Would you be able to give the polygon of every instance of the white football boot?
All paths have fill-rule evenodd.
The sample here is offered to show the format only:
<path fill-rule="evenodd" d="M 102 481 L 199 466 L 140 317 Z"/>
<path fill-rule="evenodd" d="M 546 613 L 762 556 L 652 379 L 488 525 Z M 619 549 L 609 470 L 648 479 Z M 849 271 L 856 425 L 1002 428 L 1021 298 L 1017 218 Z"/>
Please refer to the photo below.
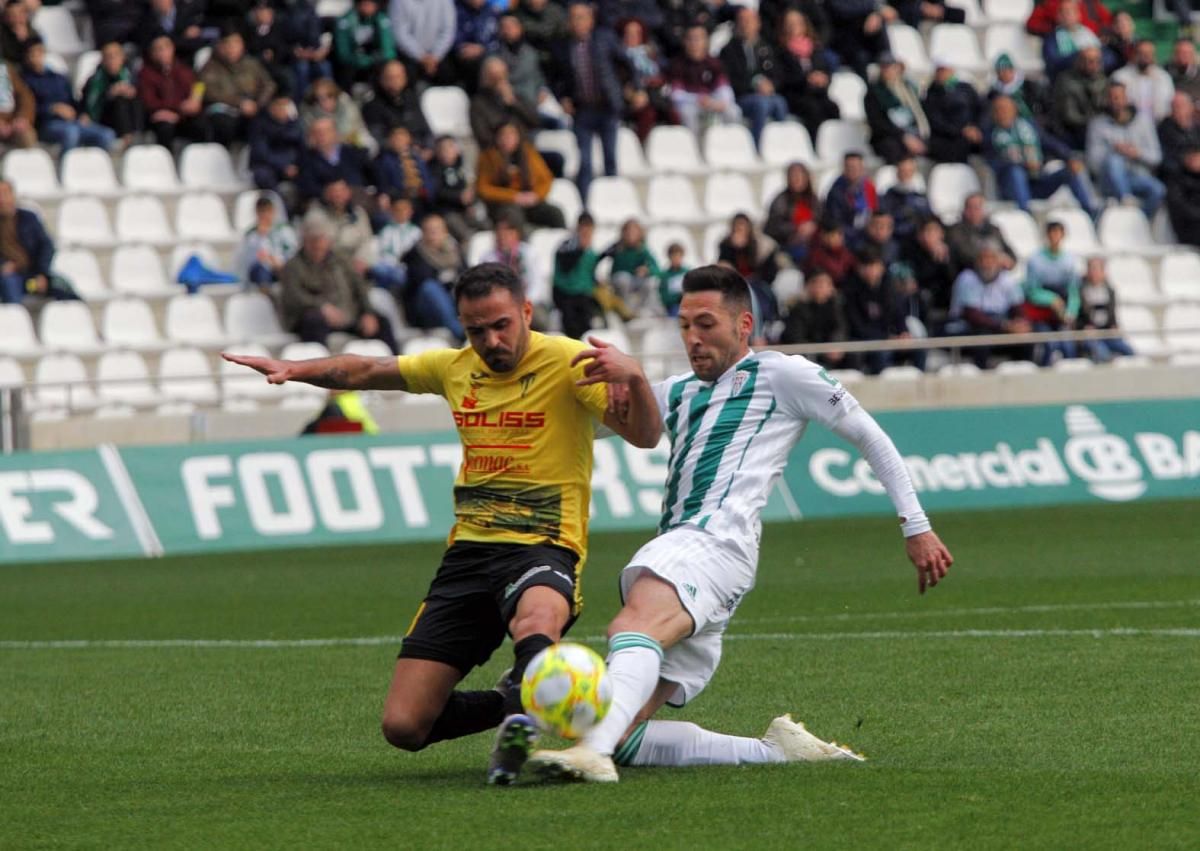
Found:
<path fill-rule="evenodd" d="M 807 730 L 803 722 L 795 722 L 789 713 L 773 719 L 762 739 L 766 744 L 780 751 L 788 762 L 813 762 L 842 760 L 865 761 L 865 757 L 835 742 L 826 742 L 816 737 Z"/>
<path fill-rule="evenodd" d="M 613 783 L 618 782 L 619 777 L 611 757 L 601 754 L 582 744 L 578 744 L 564 750 L 538 750 L 531 755 L 527 763 L 528 768 L 548 782 L 568 782 Z"/>

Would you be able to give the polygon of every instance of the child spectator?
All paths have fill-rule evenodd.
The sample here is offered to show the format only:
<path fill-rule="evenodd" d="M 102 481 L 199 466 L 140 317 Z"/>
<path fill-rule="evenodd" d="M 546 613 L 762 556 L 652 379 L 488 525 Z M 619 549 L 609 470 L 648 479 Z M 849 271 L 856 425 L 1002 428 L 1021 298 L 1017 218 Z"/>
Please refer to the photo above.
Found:
<path fill-rule="evenodd" d="M 595 296 L 596 283 L 595 272 L 599 257 L 593 247 L 595 224 L 591 214 L 584 213 L 579 216 L 575 233 L 561 244 L 555 255 L 553 278 L 553 303 L 561 314 L 563 332 L 570 337 L 579 339 L 591 328 L 593 319 L 599 312 L 599 305 Z"/>
<path fill-rule="evenodd" d="M 81 114 L 72 94 L 70 83 L 65 76 L 46 67 L 46 47 L 39 39 L 27 48 L 24 78 L 36 101 L 36 109 L 38 136 L 44 141 L 60 145 L 63 152 L 82 146 L 93 146 L 109 150 L 115 145 L 116 135 L 112 129 L 92 122 L 86 114 Z"/>
<path fill-rule="evenodd" d="M 658 278 L 660 271 L 657 261 L 647 246 L 645 232 L 641 224 L 635 219 L 629 219 L 622 225 L 619 239 L 602 256 L 612 257 L 610 281 L 616 296 L 622 301 L 632 317 L 640 313 L 650 295 L 654 281 Z"/>
<path fill-rule="evenodd" d="M 843 303 L 829 274 L 825 272 L 816 272 L 805 280 L 803 297 L 790 306 L 780 340 L 781 344 L 826 344 L 844 342 L 848 337 L 848 329 Z M 847 355 L 839 350 L 807 356 L 827 368 L 841 368 L 844 364 Z"/>
<path fill-rule="evenodd" d="M 1114 330 L 1118 328 L 1115 292 L 1107 280 L 1105 258 L 1093 257 L 1088 260 L 1082 287 L 1080 289 L 1080 307 L 1077 323 L 1078 329 Z M 1117 356 L 1131 356 L 1135 353 L 1123 338 L 1087 341 L 1086 345 L 1093 360 L 1106 362 Z"/>
<path fill-rule="evenodd" d="M 446 225 L 457 240 L 465 244 L 481 224 L 475 212 L 478 208 L 476 191 L 464 167 L 462 151 L 456 139 L 451 136 L 441 136 L 436 140 L 432 166 L 434 189 L 433 210 L 444 218 Z"/>
<path fill-rule="evenodd" d="M 690 269 L 684 264 L 684 247 L 679 243 L 671 243 L 667 249 L 667 266 L 659 271 L 659 297 L 666 314 L 671 317 L 677 316 L 683 292 L 682 287 L 683 278 Z"/>
<path fill-rule="evenodd" d="M 406 127 L 398 125 L 391 130 L 387 137 L 386 143 L 373 163 L 374 183 L 379 193 L 390 198 L 407 197 L 418 212 L 423 212 L 432 201 L 435 191 L 433 180 L 424 161 L 413 144 L 411 134 Z"/>
<path fill-rule="evenodd" d="M 392 198 L 389 211 L 390 215 L 388 222 L 375 237 L 375 265 L 371 270 L 371 276 L 376 284 L 389 290 L 398 301 L 403 298 L 403 289 L 408 279 L 405 258 L 421 239 L 421 230 L 413 221 L 414 208 L 410 199 L 402 195 Z"/>
<path fill-rule="evenodd" d="M 278 213 L 275 202 L 269 194 L 262 194 L 255 202 L 255 225 L 246 231 L 238 251 L 235 267 L 241 279 L 262 289 L 278 281 L 282 268 L 298 251 L 298 240 L 294 229 L 285 221 L 277 221 Z"/>

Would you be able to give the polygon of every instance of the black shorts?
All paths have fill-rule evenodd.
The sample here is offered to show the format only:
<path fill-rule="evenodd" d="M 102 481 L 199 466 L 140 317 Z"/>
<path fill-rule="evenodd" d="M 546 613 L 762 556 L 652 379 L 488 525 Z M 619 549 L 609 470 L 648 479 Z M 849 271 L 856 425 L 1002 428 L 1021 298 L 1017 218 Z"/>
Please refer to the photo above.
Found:
<path fill-rule="evenodd" d="M 578 556 L 570 550 L 552 545 L 491 544 L 476 542 L 457 542 L 449 548 L 404 639 L 399 657 L 440 661 L 458 668 L 464 675 L 476 666 L 484 664 L 503 641 L 520 596 L 528 588 L 538 586 L 552 587 L 565 597 L 572 611 L 564 635 L 577 615 L 576 599 Z"/>

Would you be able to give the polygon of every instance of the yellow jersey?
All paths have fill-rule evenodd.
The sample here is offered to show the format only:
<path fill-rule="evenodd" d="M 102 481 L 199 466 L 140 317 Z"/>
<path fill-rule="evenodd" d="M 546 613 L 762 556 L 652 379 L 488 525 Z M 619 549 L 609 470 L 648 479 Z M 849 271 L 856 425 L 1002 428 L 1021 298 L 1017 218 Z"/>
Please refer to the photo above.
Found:
<path fill-rule="evenodd" d="M 607 386 L 602 383 L 579 388 L 574 383 L 583 376 L 583 364 L 571 368 L 572 357 L 589 346 L 577 340 L 531 332 L 529 346 L 518 366 L 508 373 L 494 374 L 472 348 L 439 349 L 397 358 L 408 392 L 442 395 L 449 403 L 464 452 L 454 489 L 456 523 L 448 539 L 492 543 L 553 544 L 570 549 L 585 559 L 592 470 L 595 420 L 602 419 L 607 407 Z"/>

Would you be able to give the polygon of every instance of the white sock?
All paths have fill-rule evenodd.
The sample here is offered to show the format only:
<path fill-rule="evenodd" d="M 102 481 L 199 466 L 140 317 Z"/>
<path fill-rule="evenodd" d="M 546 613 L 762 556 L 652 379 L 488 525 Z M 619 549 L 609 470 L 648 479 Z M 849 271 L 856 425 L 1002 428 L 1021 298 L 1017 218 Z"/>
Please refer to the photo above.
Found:
<path fill-rule="evenodd" d="M 583 744 L 602 754 L 612 755 L 634 718 L 650 699 L 659 680 L 663 651 L 658 642 L 642 633 L 623 632 L 612 636 L 609 643 L 608 674 L 613 686 L 613 700 L 605 718 L 583 737 Z"/>
<path fill-rule="evenodd" d="M 785 762 L 784 755 L 761 739 L 735 736 L 711 732 L 689 722 L 651 720 L 635 729 L 617 752 L 616 761 L 623 765 L 646 766 L 684 766 L 757 764 Z"/>

